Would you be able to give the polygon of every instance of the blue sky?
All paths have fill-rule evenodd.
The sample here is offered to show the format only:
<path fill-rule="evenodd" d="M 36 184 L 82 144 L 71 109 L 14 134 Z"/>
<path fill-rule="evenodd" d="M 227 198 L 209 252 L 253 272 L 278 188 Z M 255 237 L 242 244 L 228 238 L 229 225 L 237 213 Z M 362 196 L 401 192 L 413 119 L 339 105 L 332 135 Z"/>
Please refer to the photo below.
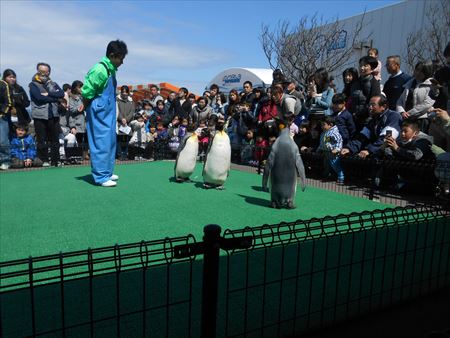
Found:
<path fill-rule="evenodd" d="M 269 68 L 259 40 L 262 23 L 273 27 L 281 20 L 287 20 L 294 25 L 302 15 L 312 16 L 317 11 L 325 19 L 344 18 L 399 2 L 397 1 L 229 1 L 60 1 L 17 1 L 1 0 L 0 5 L 0 66 L 2 73 L 5 68 L 13 68 L 18 76 L 18 82 L 26 86 L 34 73 L 36 62 L 43 61 L 52 65 L 52 78 L 60 84 L 78 79 L 83 80 L 86 73 L 104 54 L 108 41 L 119 38 L 127 42 L 129 53 L 117 75 L 118 84 L 139 84 L 168 82 L 178 86 L 184 86 L 199 95 L 211 79 L 221 71 L 231 67 Z"/>

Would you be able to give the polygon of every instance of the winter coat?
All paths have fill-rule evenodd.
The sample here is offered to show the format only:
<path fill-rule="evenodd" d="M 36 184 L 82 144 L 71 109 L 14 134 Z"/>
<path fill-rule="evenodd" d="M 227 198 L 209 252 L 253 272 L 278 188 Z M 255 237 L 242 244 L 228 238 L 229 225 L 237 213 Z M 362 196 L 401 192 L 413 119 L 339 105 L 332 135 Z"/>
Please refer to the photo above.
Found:
<path fill-rule="evenodd" d="M 350 111 L 353 115 L 356 120 L 358 120 L 359 124 L 363 124 L 369 115 L 368 104 L 371 98 L 381 94 L 380 84 L 372 75 L 368 75 L 370 76 L 360 77 L 357 81 L 353 82 L 351 89 L 351 102 Z"/>
<path fill-rule="evenodd" d="M 129 98 L 128 96 L 127 100 L 122 99 L 120 94 L 118 95 L 117 96 L 117 119 L 119 123 L 120 123 L 122 119 L 126 119 L 127 123 L 129 124 L 132 120 L 134 116 L 135 112 L 135 104 L 130 96 Z"/>
<path fill-rule="evenodd" d="M 85 121 L 85 111 L 79 112 L 78 109 L 83 102 L 82 101 L 82 96 L 80 95 L 71 95 L 69 98 L 69 106 L 68 104 L 69 115 L 68 124 L 69 128 L 76 127 L 78 133 L 84 133 L 86 132 Z"/>
<path fill-rule="evenodd" d="M 27 159 L 35 160 L 36 156 L 36 145 L 34 139 L 30 134 L 22 138 L 17 137 L 13 137 L 10 143 L 11 146 L 10 151 L 12 158 L 16 158 L 23 161 Z"/>
<path fill-rule="evenodd" d="M 369 121 L 359 134 L 355 135 L 355 138 L 348 142 L 347 147 L 351 153 L 357 153 L 365 148 L 369 153 L 373 154 L 377 153 L 383 144 L 386 133 L 386 130 L 392 130 L 392 136 L 396 139 L 400 133 L 401 117 L 398 112 L 387 109 L 379 116 L 375 117 Z"/>
<path fill-rule="evenodd" d="M 431 108 L 435 102 L 429 95 L 431 87 L 431 83 L 430 78 L 422 82 L 417 84 L 413 91 L 412 104 L 412 108 L 407 111 L 412 118 L 427 118 L 427 114 L 430 107 Z M 405 84 L 405 89 L 400 97 L 397 102 L 397 111 L 401 113 L 405 112 L 407 108 L 406 105 L 408 96 L 415 81 L 417 82 L 415 78 L 413 78 Z"/>
<path fill-rule="evenodd" d="M 55 83 L 50 80 L 44 84 L 40 82 L 36 75 L 32 80 L 32 81 L 29 85 L 30 90 L 31 106 L 31 110 L 33 119 L 43 119 L 47 120 L 54 117 L 59 117 L 58 108 L 58 100 L 64 97 L 64 93 L 62 89 Z M 45 93 L 49 94 L 46 96 L 41 94 Z"/>
<path fill-rule="evenodd" d="M 397 151 L 392 151 L 395 158 L 406 160 L 411 160 L 415 161 L 422 160 L 433 159 L 434 155 L 431 149 L 433 142 L 433 138 L 430 136 L 420 131 L 419 134 L 411 140 L 407 142 L 403 142 L 401 139 L 396 141 L 399 147 Z"/>
<path fill-rule="evenodd" d="M 212 107 L 207 105 L 202 109 L 198 106 L 197 106 L 192 109 L 191 116 L 192 123 L 197 127 L 198 127 L 200 121 L 205 120 L 208 122 L 213 112 Z"/>

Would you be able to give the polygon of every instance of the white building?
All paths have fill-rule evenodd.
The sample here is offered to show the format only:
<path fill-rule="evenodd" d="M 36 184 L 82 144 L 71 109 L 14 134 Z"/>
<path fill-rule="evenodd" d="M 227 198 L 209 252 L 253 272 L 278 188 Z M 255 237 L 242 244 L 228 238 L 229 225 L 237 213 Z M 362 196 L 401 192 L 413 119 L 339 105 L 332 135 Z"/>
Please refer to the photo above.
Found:
<path fill-rule="evenodd" d="M 384 65 L 387 57 L 391 55 L 399 55 L 402 59 L 402 69 L 410 74 L 407 64 L 403 62 L 406 48 L 406 40 L 409 34 L 423 29 L 426 23 L 425 13 L 427 5 L 432 1 L 408 0 L 391 5 L 341 20 L 345 32 L 353 32 L 358 23 L 364 17 L 364 23 L 360 35 L 361 39 L 353 47 L 354 52 L 348 63 L 340 69 L 333 72 L 334 75 L 340 88 L 342 88 L 342 73 L 345 68 L 350 67 L 354 67 L 358 69 L 358 60 L 363 56 L 367 55 L 368 49 L 372 47 L 379 49 L 379 59 Z M 341 48 L 346 47 L 348 43 L 351 43 L 351 39 L 345 33 L 345 38 L 338 44 Z M 381 83 L 384 83 L 389 76 L 384 66 L 382 70 L 382 79 Z"/>
<path fill-rule="evenodd" d="M 270 87 L 272 81 L 272 77 L 273 69 L 244 68 L 231 68 L 221 72 L 214 77 L 207 86 L 207 91 L 212 84 L 217 84 L 221 92 L 228 94 L 231 89 L 235 89 L 239 91 L 239 92 L 243 90 L 243 85 L 245 81 L 250 81 L 254 88 L 259 87 L 265 88 Z"/>

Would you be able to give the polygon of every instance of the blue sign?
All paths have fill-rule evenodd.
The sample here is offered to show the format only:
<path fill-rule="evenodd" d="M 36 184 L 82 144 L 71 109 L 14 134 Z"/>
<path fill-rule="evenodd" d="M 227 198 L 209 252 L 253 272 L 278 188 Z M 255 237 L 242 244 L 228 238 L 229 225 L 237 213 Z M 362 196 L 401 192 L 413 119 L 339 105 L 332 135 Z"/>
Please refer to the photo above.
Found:
<path fill-rule="evenodd" d="M 347 35 L 347 31 L 343 30 L 337 34 L 337 36 L 331 43 L 328 47 L 327 50 L 329 52 L 333 50 L 335 50 L 342 49 L 346 47 Z"/>
<path fill-rule="evenodd" d="M 223 77 L 223 81 L 224 85 L 232 83 L 239 83 L 241 80 L 241 74 L 231 74 Z"/>

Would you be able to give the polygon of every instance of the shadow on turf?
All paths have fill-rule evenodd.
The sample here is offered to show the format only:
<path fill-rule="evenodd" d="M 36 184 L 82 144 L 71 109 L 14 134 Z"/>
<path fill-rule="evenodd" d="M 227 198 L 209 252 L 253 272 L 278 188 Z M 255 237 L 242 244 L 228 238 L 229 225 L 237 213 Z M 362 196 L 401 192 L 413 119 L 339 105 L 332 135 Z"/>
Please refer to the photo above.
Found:
<path fill-rule="evenodd" d="M 96 185 L 93 179 L 92 175 L 88 174 L 90 175 L 87 175 L 76 177 L 77 180 L 81 180 L 92 185 Z"/>
<path fill-rule="evenodd" d="M 264 191 L 262 187 L 260 186 L 252 186 L 251 188 L 256 191 L 263 192 Z"/>
<path fill-rule="evenodd" d="M 270 205 L 270 201 L 265 199 L 258 198 L 256 197 L 237 194 L 239 196 L 245 199 L 245 203 L 246 202 L 250 204 L 267 207 L 271 206 Z"/>

